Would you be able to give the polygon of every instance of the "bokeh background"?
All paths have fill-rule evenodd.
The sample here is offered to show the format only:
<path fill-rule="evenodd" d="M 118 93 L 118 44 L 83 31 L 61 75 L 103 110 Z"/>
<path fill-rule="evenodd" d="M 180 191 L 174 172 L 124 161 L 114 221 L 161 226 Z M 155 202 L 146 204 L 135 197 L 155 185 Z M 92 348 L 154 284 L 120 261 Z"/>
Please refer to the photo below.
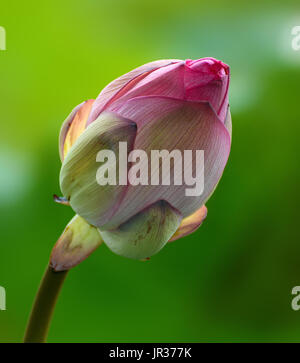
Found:
<path fill-rule="evenodd" d="M 7 290 L 7 311 L 0 311 L 0 342 L 21 342 L 31 305 L 53 245 L 74 213 L 67 207 L 54 204 L 52 194 L 59 193 L 58 177 L 60 166 L 57 141 L 61 123 L 75 105 L 88 98 L 94 98 L 106 84 L 118 76 L 148 61 L 164 58 L 197 58 L 207 56 L 219 58 L 231 66 L 232 79 L 230 100 L 233 120 L 233 141 L 230 159 L 218 188 L 208 203 L 208 218 L 196 233 L 168 246 L 148 262 L 132 261 L 115 255 L 103 246 L 69 274 L 57 307 L 49 337 L 51 342 L 300 342 L 300 312 L 291 310 L 292 288 L 300 284 L 299 195 L 300 67 L 300 53 L 291 49 L 291 27 L 300 24 L 300 9 L 296 1 L 263 1 L 255 2 L 228 1 L 97 0 L 29 1 L 24 2 L 2 1 L 0 8 L 0 23 L 7 31 L 7 51 L 0 51 L 0 283 Z"/>

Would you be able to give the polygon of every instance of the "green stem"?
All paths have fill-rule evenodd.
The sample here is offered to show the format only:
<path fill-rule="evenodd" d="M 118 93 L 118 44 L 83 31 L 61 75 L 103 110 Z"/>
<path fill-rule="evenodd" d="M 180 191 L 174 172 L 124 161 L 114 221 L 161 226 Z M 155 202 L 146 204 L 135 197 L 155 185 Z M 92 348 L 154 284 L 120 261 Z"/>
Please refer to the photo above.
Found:
<path fill-rule="evenodd" d="M 55 272 L 50 266 L 48 266 L 44 275 L 33 306 L 27 327 L 24 340 L 25 343 L 44 343 L 47 337 L 50 324 L 58 297 L 68 271 Z"/>

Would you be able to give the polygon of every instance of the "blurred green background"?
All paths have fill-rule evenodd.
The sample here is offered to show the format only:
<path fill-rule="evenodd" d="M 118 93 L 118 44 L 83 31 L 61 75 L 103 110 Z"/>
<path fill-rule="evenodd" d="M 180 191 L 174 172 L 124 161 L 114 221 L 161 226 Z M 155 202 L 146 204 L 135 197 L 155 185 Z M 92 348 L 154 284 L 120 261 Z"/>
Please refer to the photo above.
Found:
<path fill-rule="evenodd" d="M 230 159 L 218 188 L 208 203 L 208 219 L 196 233 L 166 247 L 148 262 L 143 263 L 116 256 L 103 245 L 69 275 L 57 306 L 48 342 L 203 342 L 300 341 L 300 312 L 291 310 L 292 288 L 300 283 L 299 202 L 300 53 L 291 49 L 291 28 L 300 24 L 300 6 L 290 1 L 280 2 L 200 1 L 75 0 L 29 1 L 23 2 L 1 1 L 0 23 L 7 31 L 7 51 L 0 51 L 0 239 L 0 285 L 7 289 L 7 311 L 0 311 L 0 342 L 21 341 L 32 302 L 53 245 L 73 214 L 70 208 L 53 203 L 52 194 L 60 193 L 58 182 L 60 165 L 57 142 L 60 125 L 72 108 L 83 100 L 96 97 L 105 85 L 118 76 L 148 61 L 164 58 L 197 58 L 208 56 L 219 58 L 231 66 L 232 79 L 230 100 L 233 120 L 233 141 Z"/>

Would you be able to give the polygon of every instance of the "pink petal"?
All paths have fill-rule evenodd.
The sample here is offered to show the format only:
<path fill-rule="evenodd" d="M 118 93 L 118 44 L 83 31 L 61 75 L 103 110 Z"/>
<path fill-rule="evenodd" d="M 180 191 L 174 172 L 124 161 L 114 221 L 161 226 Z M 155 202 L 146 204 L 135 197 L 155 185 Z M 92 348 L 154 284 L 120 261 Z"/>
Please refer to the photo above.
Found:
<path fill-rule="evenodd" d="M 137 68 L 116 79 L 109 84 L 102 90 L 97 98 L 92 111 L 90 115 L 87 123 L 88 125 L 95 120 L 104 109 L 108 107 L 111 103 L 115 101 L 121 97 L 125 94 L 139 82 L 148 75 L 154 71 L 158 69 L 175 63 L 182 62 L 181 60 L 171 59 L 165 60 L 160 60 L 148 63 Z"/>
<path fill-rule="evenodd" d="M 204 174 L 205 187 L 202 195 L 190 197 L 185 195 L 187 185 L 167 185 L 129 186 L 125 195 L 111 219 L 103 228 L 115 228 L 139 211 L 159 200 L 165 200 L 176 209 L 185 217 L 189 216 L 204 204 L 213 191 L 219 180 L 226 164 L 230 149 L 230 136 L 226 128 L 213 111 L 208 103 L 184 101 L 164 97 L 140 97 L 129 101 L 119 109 L 119 115 L 135 122 L 138 126 L 138 132 L 135 142 L 134 149 L 146 150 L 150 161 L 151 150 L 161 150 L 165 149 L 171 151 L 177 149 L 181 151 L 188 150 L 204 150 L 205 169 Z M 195 157 L 193 167 L 195 171 Z"/>
<path fill-rule="evenodd" d="M 184 99 L 185 92 L 184 87 L 184 63 L 182 62 L 178 63 L 169 65 L 158 69 L 154 71 L 149 73 L 141 79 L 122 96 L 115 101 L 110 103 L 106 107 L 107 110 L 112 110 L 117 111 L 126 101 L 137 97 L 144 96 L 155 96 L 170 97 L 178 99 Z"/>
<path fill-rule="evenodd" d="M 228 108 L 226 116 L 225 122 L 224 124 L 230 135 L 231 138 L 232 136 L 232 122 L 230 108 L 228 105 Z"/>

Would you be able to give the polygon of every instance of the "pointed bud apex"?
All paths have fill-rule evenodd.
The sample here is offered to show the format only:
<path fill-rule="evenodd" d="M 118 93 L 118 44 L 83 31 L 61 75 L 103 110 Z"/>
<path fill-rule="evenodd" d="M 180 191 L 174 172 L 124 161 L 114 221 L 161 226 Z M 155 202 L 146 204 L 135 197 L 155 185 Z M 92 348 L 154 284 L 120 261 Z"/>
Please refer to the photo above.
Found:
<path fill-rule="evenodd" d="M 50 265 L 55 271 L 61 271 L 68 270 L 77 265 L 85 259 L 103 242 L 97 228 L 87 223 L 84 219 L 77 215 L 76 215 L 67 226 L 51 252 Z"/>

